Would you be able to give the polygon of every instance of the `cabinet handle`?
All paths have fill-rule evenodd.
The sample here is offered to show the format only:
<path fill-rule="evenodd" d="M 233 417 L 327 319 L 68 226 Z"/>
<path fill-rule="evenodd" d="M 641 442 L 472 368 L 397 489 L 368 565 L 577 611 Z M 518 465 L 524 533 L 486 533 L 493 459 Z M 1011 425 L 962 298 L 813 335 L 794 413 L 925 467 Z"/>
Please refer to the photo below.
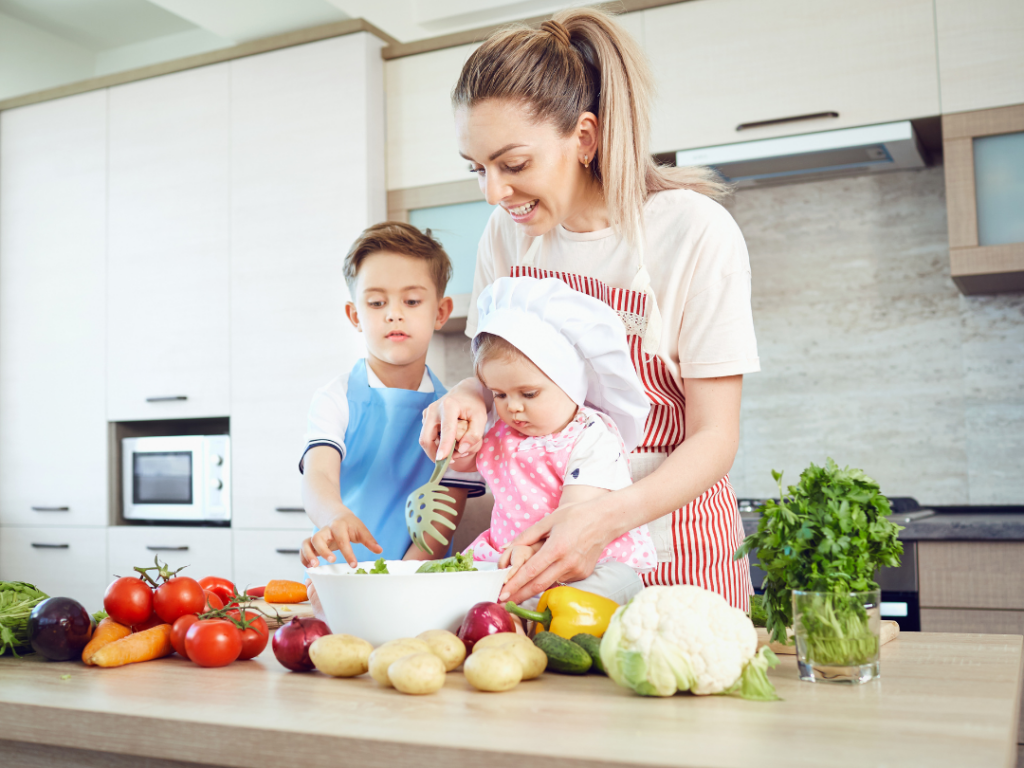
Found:
<path fill-rule="evenodd" d="M 62 544 L 40 543 L 32 542 L 31 547 L 39 549 L 68 549 L 70 545 L 65 543 L 66 544 Z"/>
<path fill-rule="evenodd" d="M 32 506 L 31 509 L 32 511 L 43 512 L 67 512 L 71 509 L 67 506 L 57 506 L 53 507 L 43 506 Z"/>
<path fill-rule="evenodd" d="M 768 120 L 751 122 L 739 124 L 736 128 L 736 131 L 740 131 L 801 121 L 826 118 L 838 118 L 840 113 L 833 111 L 822 112 L 788 117 Z"/>
<path fill-rule="evenodd" d="M 188 551 L 190 547 L 186 546 L 155 546 L 147 545 L 146 549 L 154 552 L 161 551 Z"/>
<path fill-rule="evenodd" d="M 289 555 L 295 555 L 300 554 L 300 549 L 293 549 L 277 548 L 275 551 L 280 554 Z"/>
<path fill-rule="evenodd" d="M 274 511 L 281 513 L 305 513 L 304 507 L 276 507 Z"/>
<path fill-rule="evenodd" d="M 187 401 L 188 397 L 185 395 L 173 395 L 171 396 L 165 396 L 147 397 L 146 402 L 152 403 L 178 401 Z"/>

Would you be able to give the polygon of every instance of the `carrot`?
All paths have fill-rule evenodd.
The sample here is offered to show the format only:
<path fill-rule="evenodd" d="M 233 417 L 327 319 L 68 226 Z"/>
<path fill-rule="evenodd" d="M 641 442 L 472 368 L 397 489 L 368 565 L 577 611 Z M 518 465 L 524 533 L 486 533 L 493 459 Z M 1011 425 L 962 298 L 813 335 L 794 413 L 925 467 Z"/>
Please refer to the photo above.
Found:
<path fill-rule="evenodd" d="M 102 647 L 90 659 L 91 664 L 101 667 L 113 667 L 160 658 L 173 653 L 174 649 L 170 641 L 171 625 L 163 624 L 122 638 Z"/>
<path fill-rule="evenodd" d="M 118 623 L 108 616 L 101 621 L 94 632 L 91 639 L 82 652 L 82 660 L 88 665 L 92 665 L 92 656 L 103 647 L 131 634 L 131 628 Z"/>
<path fill-rule="evenodd" d="M 267 603 L 287 603 L 291 604 L 304 602 L 308 599 L 305 585 L 298 582 L 286 580 L 270 580 L 265 589 L 264 598 Z"/>

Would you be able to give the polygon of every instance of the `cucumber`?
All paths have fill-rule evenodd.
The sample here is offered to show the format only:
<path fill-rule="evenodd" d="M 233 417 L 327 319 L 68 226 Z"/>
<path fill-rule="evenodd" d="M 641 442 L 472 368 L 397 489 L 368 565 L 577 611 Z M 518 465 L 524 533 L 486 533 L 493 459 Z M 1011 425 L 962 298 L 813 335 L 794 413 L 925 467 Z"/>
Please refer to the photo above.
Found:
<path fill-rule="evenodd" d="M 583 675 L 592 667 L 593 661 L 589 653 L 580 646 L 573 642 L 553 633 L 545 631 L 537 634 L 534 639 L 534 644 L 548 656 L 548 670 L 567 674 Z"/>
<path fill-rule="evenodd" d="M 600 656 L 600 639 L 593 635 L 585 633 L 581 633 L 571 637 L 572 642 L 582 647 L 591 657 L 593 664 L 593 671 L 606 675 L 607 674 Z"/>

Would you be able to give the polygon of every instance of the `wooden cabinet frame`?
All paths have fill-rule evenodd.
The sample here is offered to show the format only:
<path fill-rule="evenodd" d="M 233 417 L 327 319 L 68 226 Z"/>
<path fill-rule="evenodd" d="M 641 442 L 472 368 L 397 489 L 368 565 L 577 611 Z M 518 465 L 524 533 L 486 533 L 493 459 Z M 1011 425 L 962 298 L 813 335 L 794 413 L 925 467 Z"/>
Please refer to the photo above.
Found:
<path fill-rule="evenodd" d="M 951 270 L 952 278 L 963 294 L 969 295 L 1007 292 L 1024 290 L 1024 242 L 985 246 L 979 246 L 973 144 L 974 138 L 1024 131 L 1024 104 L 978 111 L 943 115 L 942 122 Z"/>

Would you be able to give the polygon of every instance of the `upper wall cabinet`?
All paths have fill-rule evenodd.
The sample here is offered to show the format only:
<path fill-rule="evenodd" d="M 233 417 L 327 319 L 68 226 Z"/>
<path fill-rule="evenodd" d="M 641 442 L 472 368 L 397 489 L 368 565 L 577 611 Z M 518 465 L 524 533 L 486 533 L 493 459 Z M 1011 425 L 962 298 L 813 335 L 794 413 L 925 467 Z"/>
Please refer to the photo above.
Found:
<path fill-rule="evenodd" d="M 229 64 L 224 63 L 114 87 L 109 90 L 108 367 L 108 418 L 113 421 L 229 415 Z"/>
<path fill-rule="evenodd" d="M 1019 0 L 936 0 L 935 4 L 942 105 L 943 113 L 978 110 L 1024 103 L 1024 3 Z"/>
<path fill-rule="evenodd" d="M 107 521 L 107 431 L 105 415 L 105 310 L 107 93 L 99 91 L 0 112 L 0 397 L 0 523 L 33 526 L 104 526 Z"/>
<path fill-rule="evenodd" d="M 695 0 L 644 11 L 646 50 L 652 65 L 658 91 L 652 126 L 652 152 L 662 152 L 935 115 L 940 112 L 932 0 L 863 0 L 857 3 L 815 0 Z M 776 123 L 781 119 L 825 113 L 838 116 Z M 741 126 L 768 121 L 768 125 L 737 130 Z"/>
<path fill-rule="evenodd" d="M 345 318 L 344 305 L 348 297 L 343 274 L 343 260 L 348 247 L 365 227 L 384 218 L 385 204 L 383 160 L 383 71 L 379 39 L 361 33 L 240 59 L 231 63 L 231 375 L 234 527 L 241 528 L 308 528 L 310 523 L 302 511 L 298 469 L 309 404 L 315 390 L 351 367 L 364 348 L 360 338 Z"/>

